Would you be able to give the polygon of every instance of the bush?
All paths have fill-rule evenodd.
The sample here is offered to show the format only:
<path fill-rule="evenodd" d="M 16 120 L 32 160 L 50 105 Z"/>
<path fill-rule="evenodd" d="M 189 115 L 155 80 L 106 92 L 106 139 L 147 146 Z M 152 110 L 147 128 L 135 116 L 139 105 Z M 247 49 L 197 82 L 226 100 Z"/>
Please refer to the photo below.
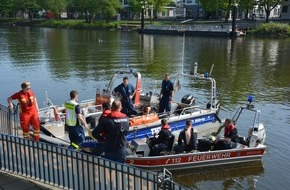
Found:
<path fill-rule="evenodd" d="M 91 23 L 84 22 L 84 20 L 45 20 L 40 23 L 40 26 L 54 27 L 57 28 L 66 28 L 85 29 L 94 29 L 113 28 L 117 28 L 119 24 L 118 22 L 111 22 L 99 21 L 95 21 Z"/>
<path fill-rule="evenodd" d="M 277 23 L 266 23 L 258 26 L 258 27 L 247 32 L 247 34 L 250 34 L 260 36 L 278 37 L 290 37 L 290 28 L 289 24 Z"/>

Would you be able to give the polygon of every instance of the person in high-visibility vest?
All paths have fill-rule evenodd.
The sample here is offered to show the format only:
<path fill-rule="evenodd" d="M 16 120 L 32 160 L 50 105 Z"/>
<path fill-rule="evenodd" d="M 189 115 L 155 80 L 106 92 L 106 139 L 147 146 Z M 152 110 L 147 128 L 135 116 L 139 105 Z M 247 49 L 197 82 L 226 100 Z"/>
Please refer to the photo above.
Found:
<path fill-rule="evenodd" d="M 29 140 L 30 138 L 29 129 L 30 131 L 30 125 L 34 126 L 33 127 L 33 140 L 35 141 L 39 141 L 40 135 L 40 122 L 38 114 L 38 106 L 36 98 L 33 91 L 31 89 L 30 82 L 24 82 L 20 85 L 22 90 L 14 94 L 7 99 L 9 105 L 9 109 L 13 111 L 13 106 L 12 101 L 17 99 L 19 101 L 20 109 L 20 123 L 23 133 L 23 138 Z"/>
<path fill-rule="evenodd" d="M 84 117 L 81 113 L 80 106 L 77 102 L 78 102 L 78 92 L 74 90 L 73 89 L 70 93 L 70 100 L 69 100 L 65 102 L 66 114 L 66 121 L 67 129 L 69 134 L 70 144 L 71 142 L 70 148 L 78 149 L 80 145 L 85 139 L 84 128 L 87 129 L 87 124 Z M 80 125 L 83 124 L 83 126 Z"/>

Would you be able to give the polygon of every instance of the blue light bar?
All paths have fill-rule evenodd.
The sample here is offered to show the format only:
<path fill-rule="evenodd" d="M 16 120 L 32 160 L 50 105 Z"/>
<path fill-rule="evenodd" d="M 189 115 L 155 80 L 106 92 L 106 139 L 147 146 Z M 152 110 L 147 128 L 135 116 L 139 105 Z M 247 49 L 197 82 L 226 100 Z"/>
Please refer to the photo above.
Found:
<path fill-rule="evenodd" d="M 251 103 L 254 101 L 254 96 L 250 95 L 248 97 L 248 102 Z"/>

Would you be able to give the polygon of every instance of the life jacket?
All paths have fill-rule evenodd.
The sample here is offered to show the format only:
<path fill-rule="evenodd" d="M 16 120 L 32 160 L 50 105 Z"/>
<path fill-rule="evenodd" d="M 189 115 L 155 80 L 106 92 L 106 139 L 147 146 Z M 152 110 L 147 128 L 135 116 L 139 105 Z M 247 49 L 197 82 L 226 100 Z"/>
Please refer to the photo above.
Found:
<path fill-rule="evenodd" d="M 161 130 L 167 129 L 170 129 L 170 126 L 167 124 L 163 126 L 162 125 Z"/>
<path fill-rule="evenodd" d="M 159 120 L 158 116 L 155 112 L 154 114 L 145 115 L 141 116 L 137 116 L 137 117 L 130 118 L 130 126 L 134 126 L 143 125 L 141 124 L 145 125 L 149 123 L 151 123 Z"/>
<path fill-rule="evenodd" d="M 101 116 L 103 117 L 107 117 L 111 114 L 111 110 L 107 110 L 103 111 L 103 112 Z"/>
<path fill-rule="evenodd" d="M 34 95 L 33 92 L 29 92 L 29 91 L 26 93 L 25 94 L 22 90 L 20 91 L 19 92 L 20 99 L 18 100 L 20 104 L 20 113 L 22 113 L 26 111 L 30 111 L 34 109 L 35 105 L 34 99 Z"/>
<path fill-rule="evenodd" d="M 231 132 L 234 130 L 235 126 L 233 124 L 231 125 L 227 128 L 225 126 L 224 133 L 224 137 L 229 137 Z"/>
<path fill-rule="evenodd" d="M 76 118 L 75 108 L 77 104 L 78 106 L 78 103 L 72 100 L 69 100 L 65 102 L 66 114 L 66 124 L 70 126 L 76 126 L 77 122 L 77 116 Z"/>

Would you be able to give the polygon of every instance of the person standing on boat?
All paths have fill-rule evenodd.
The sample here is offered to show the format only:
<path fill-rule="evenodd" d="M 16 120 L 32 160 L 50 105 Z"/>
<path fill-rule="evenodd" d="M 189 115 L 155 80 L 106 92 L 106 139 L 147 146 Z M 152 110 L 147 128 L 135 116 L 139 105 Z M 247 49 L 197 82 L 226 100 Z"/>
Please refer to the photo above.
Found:
<path fill-rule="evenodd" d="M 73 89 L 70 93 L 70 100 L 69 100 L 65 102 L 66 116 L 65 124 L 66 124 L 69 135 L 70 143 L 71 143 L 70 148 L 77 149 L 78 149 L 80 144 L 85 140 L 84 128 L 87 129 L 88 127 L 84 117 L 81 113 L 80 106 L 78 103 L 78 92 L 74 90 Z M 80 125 L 82 124 L 83 126 Z"/>
<path fill-rule="evenodd" d="M 111 112 L 111 107 L 109 103 L 103 103 L 102 106 L 103 111 L 101 116 L 100 117 L 98 121 L 98 125 L 97 126 L 92 132 L 92 136 L 100 142 L 105 142 L 105 135 L 104 131 L 100 131 L 100 133 L 101 134 L 97 135 L 97 132 L 99 132 L 98 128 L 103 125 L 103 123 L 105 119 L 106 118 L 110 116 Z"/>
<path fill-rule="evenodd" d="M 109 117 L 111 113 L 111 105 L 108 103 L 103 103 L 102 106 L 103 111 L 101 116 L 99 118 L 97 127 L 95 127 L 91 134 L 93 139 L 96 141 L 98 141 L 95 148 L 94 155 L 99 156 L 103 153 L 105 146 L 105 132 L 103 131 L 99 131 L 100 126 L 103 126 L 103 122 L 105 121 L 105 118 Z M 98 133 L 100 134 L 97 134 Z"/>
<path fill-rule="evenodd" d="M 185 129 L 182 130 L 179 134 L 178 140 L 178 144 L 174 146 L 174 149 L 176 153 L 179 153 L 184 151 L 189 152 L 197 149 L 197 131 L 193 128 L 192 127 L 192 121 L 187 119 Z"/>
<path fill-rule="evenodd" d="M 117 100 L 115 100 L 112 104 L 111 111 L 111 115 L 110 113 L 108 117 L 103 118 L 102 123 L 102 124 L 97 127 L 96 128 L 95 135 L 96 133 L 96 138 L 99 139 L 105 138 L 104 157 L 111 160 L 122 163 L 125 163 L 127 141 L 125 137 L 129 129 L 129 120 L 127 116 L 123 113 L 121 112 L 122 108 L 122 106 L 121 101 Z M 104 137 L 100 135 L 103 131 L 104 133 Z"/>
<path fill-rule="evenodd" d="M 123 79 L 123 83 L 122 83 L 115 88 L 113 92 L 115 94 L 120 94 L 122 98 L 121 97 L 122 108 L 123 106 L 122 112 L 128 116 L 131 115 L 136 115 L 137 113 L 135 109 L 133 104 L 132 99 L 134 96 L 136 92 L 136 91 L 133 85 L 128 81 L 128 77 L 124 77 Z"/>
<path fill-rule="evenodd" d="M 9 105 L 9 109 L 13 111 L 13 107 L 12 100 L 17 100 L 19 101 L 20 109 L 20 123 L 23 133 L 23 138 L 26 139 L 30 139 L 29 129 L 31 124 L 33 127 L 33 140 L 35 141 L 39 141 L 40 135 L 40 122 L 38 114 L 38 103 L 33 91 L 31 89 L 30 82 L 24 82 L 20 85 L 22 90 L 14 94 L 7 99 Z"/>
<path fill-rule="evenodd" d="M 111 113 L 111 105 L 108 103 L 103 103 L 102 106 L 102 110 L 103 110 L 102 114 L 99 119 L 98 122 L 101 122 L 104 118 L 108 117 Z"/>
<path fill-rule="evenodd" d="M 171 145 L 169 144 L 174 142 L 171 142 L 172 133 L 171 132 L 170 127 L 168 124 L 166 119 L 162 119 L 161 122 L 162 127 L 161 128 L 160 132 L 158 134 L 158 138 L 155 138 L 151 141 L 150 146 L 151 144 L 151 149 L 149 155 L 150 156 L 159 156 L 161 151 L 167 150 Z"/>
<path fill-rule="evenodd" d="M 164 110 L 166 110 L 166 112 L 170 112 L 171 108 L 171 104 L 173 100 L 174 94 L 174 87 L 173 83 L 170 79 L 170 75 L 169 73 L 165 73 L 165 77 L 163 81 L 162 82 L 162 87 L 160 93 L 159 114 L 160 113 L 164 113 Z"/>

